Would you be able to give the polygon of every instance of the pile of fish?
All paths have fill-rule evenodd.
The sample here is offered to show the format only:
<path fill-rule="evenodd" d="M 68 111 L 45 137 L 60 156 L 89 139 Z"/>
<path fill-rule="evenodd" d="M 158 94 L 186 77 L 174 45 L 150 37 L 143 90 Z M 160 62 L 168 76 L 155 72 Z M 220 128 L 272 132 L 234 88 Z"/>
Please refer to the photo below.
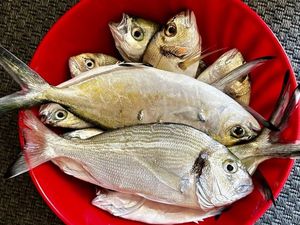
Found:
<path fill-rule="evenodd" d="M 110 23 L 109 26 L 117 48 L 123 60 L 99 53 L 86 53 L 69 58 L 69 67 L 73 78 L 55 87 L 50 85 L 34 71 L 4 48 L 0 46 L 0 64 L 23 89 L 0 99 L 0 113 L 42 104 L 39 111 L 40 120 L 29 110 L 23 112 L 25 126 L 23 133 L 25 144 L 22 155 L 8 171 L 8 177 L 16 176 L 49 161 L 53 162 L 65 173 L 97 186 L 98 190 L 92 204 L 119 217 L 148 223 L 163 224 L 171 224 L 202 220 L 208 217 L 220 214 L 229 205 L 251 193 L 254 187 L 252 180 L 261 175 L 256 169 L 260 163 L 270 158 L 279 157 L 287 158 L 300 156 L 300 145 L 293 143 L 280 144 L 280 135 L 287 125 L 290 115 L 296 110 L 299 100 L 299 87 L 290 95 L 290 75 L 288 71 L 283 78 L 282 91 L 270 119 L 266 120 L 248 106 L 250 101 L 251 85 L 249 74 L 251 70 L 268 62 L 273 57 L 262 57 L 246 63 L 241 53 L 236 49 L 229 50 L 222 55 L 212 64 L 207 67 L 202 59 L 211 54 L 216 54 L 222 50 L 204 54 L 201 48 L 201 39 L 194 14 L 190 9 L 173 16 L 163 27 L 154 22 L 124 14 L 121 23 Z M 73 129 L 59 136 L 44 125 Z"/>

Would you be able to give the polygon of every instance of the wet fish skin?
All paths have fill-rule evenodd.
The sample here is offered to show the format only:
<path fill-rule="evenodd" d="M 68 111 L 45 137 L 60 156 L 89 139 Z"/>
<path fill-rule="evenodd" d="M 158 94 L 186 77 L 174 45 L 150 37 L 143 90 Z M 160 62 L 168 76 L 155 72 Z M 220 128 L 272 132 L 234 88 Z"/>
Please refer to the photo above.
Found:
<path fill-rule="evenodd" d="M 98 67 L 101 66 L 110 65 L 115 64 L 119 62 L 119 60 L 111 56 L 105 54 L 99 53 L 83 53 L 78 55 L 70 57 L 68 62 L 70 71 L 71 73 L 71 77 L 74 77 L 79 75 L 82 73 Z"/>
<path fill-rule="evenodd" d="M 66 158 L 76 161 L 84 170 L 90 174 L 90 182 L 102 187 L 121 192 L 139 195 L 151 200 L 167 204 L 201 209 L 205 212 L 231 203 L 249 194 L 253 188 L 251 178 L 240 161 L 223 146 L 198 130 L 188 126 L 175 124 L 158 124 L 134 126 L 104 133 L 88 140 L 72 141 L 66 140 L 58 136 L 48 129 L 28 111 L 26 111 L 24 121 L 26 128 L 23 133 L 26 141 L 25 150 L 31 169 L 43 163 L 53 159 Z"/>
<path fill-rule="evenodd" d="M 165 70 L 178 73 L 182 73 L 195 78 L 199 63 L 199 59 L 187 68 L 181 68 L 180 64 L 193 58 L 198 55 L 198 59 L 201 53 L 201 37 L 199 34 L 195 15 L 191 10 L 186 10 L 176 15 L 169 20 L 166 24 L 163 29 L 156 33 L 150 42 L 147 48 L 143 57 L 143 62 L 151 65 L 159 69 Z"/>
<path fill-rule="evenodd" d="M 60 105 L 55 103 L 48 103 L 40 107 L 39 114 L 42 119 L 43 123 L 48 124 L 52 126 L 58 127 L 79 129 L 93 127 L 93 125 L 81 119 L 70 112 Z M 71 77 L 76 77 L 83 73 L 95 68 L 106 65 L 111 65 L 115 64 L 119 62 L 116 58 L 100 53 L 84 53 L 79 55 L 74 56 L 69 58 L 69 68 L 71 73 Z M 62 87 L 65 85 L 60 85 L 58 86 Z"/>
<path fill-rule="evenodd" d="M 93 127 L 94 125 L 83 120 L 82 120 L 73 114 L 68 111 L 60 105 L 55 103 L 49 103 L 41 106 L 39 111 L 39 115 L 43 123 L 48 124 L 54 127 L 71 128 L 76 129 L 80 129 L 84 128 Z"/>
<path fill-rule="evenodd" d="M 202 212 L 197 209 L 184 208 L 182 207 L 168 205 L 151 201 L 139 196 L 133 195 L 102 189 L 100 189 L 97 194 L 97 197 L 93 199 L 92 203 L 93 205 L 114 215 L 126 219 L 133 220 L 145 223 L 154 224 L 174 224 L 190 222 L 194 222 L 196 223 L 206 218 L 214 215 L 219 213 L 220 209 L 211 210 L 207 212 Z"/>
<path fill-rule="evenodd" d="M 26 69 L 26 65 L 19 60 L 4 48 L 0 48 L 0 62 L 20 85 L 29 87 L 22 91 L 0 99 L 0 113 L 23 107 L 28 107 L 45 102 L 55 102 L 67 107 L 69 111 L 89 122 L 102 127 L 112 129 L 132 125 L 159 122 L 183 123 L 198 128 L 224 145 L 232 145 L 241 141 L 248 141 L 254 138 L 261 129 L 257 121 L 235 101 L 223 93 L 207 84 L 201 82 L 184 75 L 176 74 L 137 64 L 115 65 L 101 67 L 84 73 L 82 76 L 76 77 L 63 83 L 58 87 L 52 87 L 30 69 Z M 22 66 L 23 70 L 15 69 Z"/>
<path fill-rule="evenodd" d="M 148 45 L 150 40 L 153 36 L 159 29 L 159 24 L 152 21 L 141 18 L 130 16 L 126 14 L 123 14 L 123 17 L 120 23 L 116 23 L 112 22 L 109 23 L 109 27 L 115 42 L 115 45 L 121 55 L 125 61 L 130 62 L 141 62 L 145 51 Z"/>
<path fill-rule="evenodd" d="M 206 83 L 211 84 L 223 77 L 232 71 L 245 63 L 244 59 L 242 55 L 238 50 L 234 48 L 226 52 L 222 55 L 212 64 L 201 73 L 200 74 L 197 79 Z M 251 86 L 250 81 L 248 76 L 244 76 L 240 80 L 234 81 L 226 87 L 224 91 L 235 99 L 239 102 L 241 102 L 246 105 L 249 105 L 250 101 L 251 91 Z"/>

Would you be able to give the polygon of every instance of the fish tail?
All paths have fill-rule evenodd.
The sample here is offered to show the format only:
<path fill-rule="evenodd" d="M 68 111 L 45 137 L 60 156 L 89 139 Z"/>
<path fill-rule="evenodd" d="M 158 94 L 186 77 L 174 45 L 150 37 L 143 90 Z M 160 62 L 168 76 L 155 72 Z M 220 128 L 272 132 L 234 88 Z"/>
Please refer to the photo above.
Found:
<path fill-rule="evenodd" d="M 271 116 L 270 120 L 279 128 L 280 132 L 270 131 L 269 133 L 269 137 L 270 141 L 274 142 L 278 142 L 280 138 L 280 136 L 287 126 L 290 118 L 293 113 L 295 112 L 299 105 L 300 93 L 300 86 L 299 84 L 293 92 L 290 98 L 289 99 L 289 94 L 290 86 L 288 85 L 284 85 L 281 92 L 275 107 L 275 109 Z M 286 76 L 289 76 L 289 73 L 287 71 Z M 287 78 L 283 79 L 287 81 Z"/>
<path fill-rule="evenodd" d="M 21 87 L 22 91 L 17 92 L 13 94 L 0 98 L 0 113 L 4 113 L 11 110 L 25 107 L 29 107 L 42 102 L 43 100 L 42 95 L 43 97 L 43 92 L 51 87 L 50 85 L 35 72 L 10 52 L 0 45 L 0 64 L 10 75 Z"/>
<path fill-rule="evenodd" d="M 52 143 L 57 143 L 57 138 L 61 139 L 60 137 L 51 131 L 47 128 L 35 117 L 31 111 L 28 110 L 24 112 L 23 120 L 26 127 L 21 131 L 23 131 L 24 145 L 23 153 L 17 160 L 8 170 L 5 176 L 7 178 L 11 178 L 17 176 L 30 170 L 52 159 L 56 156 L 55 150 L 55 144 Z"/>

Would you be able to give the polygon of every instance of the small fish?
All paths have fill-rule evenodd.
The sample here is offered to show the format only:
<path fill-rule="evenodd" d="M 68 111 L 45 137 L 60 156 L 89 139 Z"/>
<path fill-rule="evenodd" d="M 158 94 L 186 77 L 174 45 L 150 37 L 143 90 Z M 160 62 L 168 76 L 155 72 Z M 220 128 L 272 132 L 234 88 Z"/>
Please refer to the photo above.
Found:
<path fill-rule="evenodd" d="M 119 60 L 111 56 L 105 54 L 99 53 L 82 53 L 84 54 L 77 55 L 69 58 L 69 68 L 71 73 L 71 77 L 74 77 L 79 75 L 82 73 L 101 66 L 110 65 L 115 64 L 119 62 Z"/>
<path fill-rule="evenodd" d="M 201 38 L 198 31 L 195 14 L 191 10 L 187 10 L 178 14 L 169 20 L 162 30 L 156 33 L 150 42 L 147 48 L 143 57 L 143 62 L 151 65 L 159 69 L 165 70 L 173 72 L 180 73 L 193 77 L 195 77 L 198 68 L 200 56 L 201 48 Z"/>
<path fill-rule="evenodd" d="M 253 189 L 252 180 L 246 169 L 236 157 L 224 146 L 220 144 L 202 132 L 189 126 L 177 124 L 151 124 L 128 127 L 103 133 L 87 140 L 67 140 L 60 137 L 46 127 L 29 111 L 25 111 L 23 120 L 26 127 L 23 131 L 25 142 L 24 151 L 30 169 L 53 159 L 65 159 L 75 161 L 76 168 L 81 165 L 81 171 L 78 178 L 84 177 L 85 180 L 104 188 L 130 194 L 138 195 L 150 200 L 167 204 L 198 209 L 206 213 L 210 210 L 215 210 L 231 203 L 251 193 Z M 17 163 L 12 170 L 13 174 L 26 164 L 26 160 Z M 77 177 L 77 170 L 70 169 L 69 174 Z M 89 177 L 84 176 L 88 173 Z"/>
<path fill-rule="evenodd" d="M 41 106 L 39 111 L 39 115 L 41 119 L 41 120 L 44 124 L 48 124 L 54 127 L 71 128 L 76 129 L 80 129 L 84 128 L 93 127 L 94 125 L 83 120 L 79 118 L 73 114 L 68 111 L 60 105 L 55 103 L 49 103 Z"/>
<path fill-rule="evenodd" d="M 183 123 L 199 129 L 221 143 L 228 146 L 243 141 L 249 141 L 257 136 L 261 128 L 255 118 L 230 97 L 210 85 L 196 80 L 187 76 L 137 64 L 133 64 L 104 66 L 87 72 L 82 75 L 67 81 L 56 87 L 51 86 L 25 64 L 1 46 L 0 51 L 0 63 L 19 84 L 23 90 L 0 99 L 0 112 L 4 113 L 10 110 L 27 107 L 46 102 L 55 102 L 65 106 L 68 110 L 81 118 L 102 128 L 113 129 L 131 125 L 161 122 Z"/>
<path fill-rule="evenodd" d="M 142 57 L 150 40 L 153 36 L 158 30 L 159 26 L 157 23 L 137 17 L 133 17 L 123 13 L 123 17 L 120 23 L 111 22 L 108 24 L 115 42 L 115 45 L 121 55 L 125 61 L 130 62 L 142 62 Z"/>

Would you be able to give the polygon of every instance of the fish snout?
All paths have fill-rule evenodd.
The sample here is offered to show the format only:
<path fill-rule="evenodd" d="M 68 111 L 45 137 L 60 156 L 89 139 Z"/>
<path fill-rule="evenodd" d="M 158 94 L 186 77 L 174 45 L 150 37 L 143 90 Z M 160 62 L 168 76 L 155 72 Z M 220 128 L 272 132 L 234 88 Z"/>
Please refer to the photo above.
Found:
<path fill-rule="evenodd" d="M 238 186 L 237 184 L 236 191 L 239 194 L 246 195 L 252 192 L 254 188 L 253 185 L 252 181 L 249 177 L 249 179 L 244 179 L 243 183 L 242 181 Z"/>
<path fill-rule="evenodd" d="M 119 42 L 120 43 L 124 41 L 124 36 L 123 36 L 118 28 L 118 24 L 113 22 L 110 22 L 109 25 L 109 27 L 111 31 L 111 33 L 116 42 Z"/>

